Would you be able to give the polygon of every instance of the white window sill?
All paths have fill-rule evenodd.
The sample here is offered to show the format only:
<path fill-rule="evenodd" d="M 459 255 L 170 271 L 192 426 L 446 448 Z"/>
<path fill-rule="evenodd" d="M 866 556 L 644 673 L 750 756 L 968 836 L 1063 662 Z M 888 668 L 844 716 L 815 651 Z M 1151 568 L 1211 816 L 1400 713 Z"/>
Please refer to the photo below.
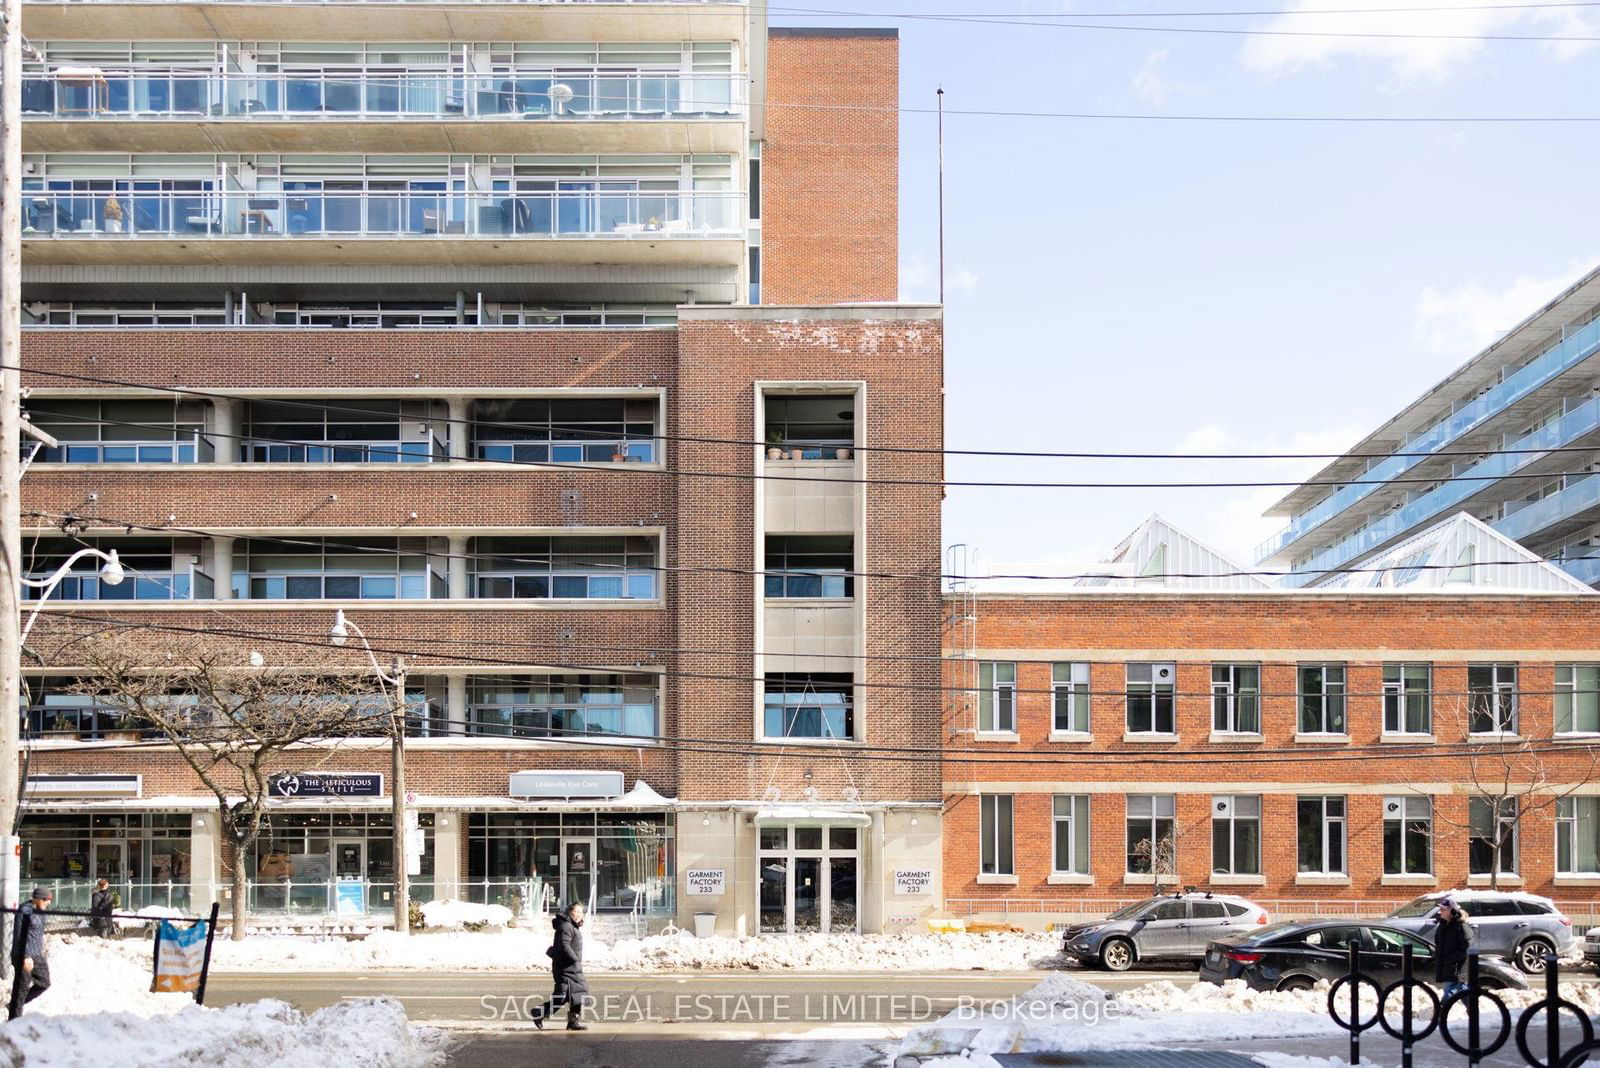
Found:
<path fill-rule="evenodd" d="M 1128 732 L 1124 732 L 1123 742 L 1139 743 L 1174 744 L 1179 741 L 1178 733 Z"/>
<path fill-rule="evenodd" d="M 1295 881 L 1296 885 L 1319 886 L 1348 886 L 1352 884 L 1350 878 L 1347 874 L 1302 872 L 1296 874 Z"/>
<path fill-rule="evenodd" d="M 1553 735 L 1553 741 L 1558 744 L 1595 744 L 1600 743 L 1600 732 L 1566 732 Z"/>
<path fill-rule="evenodd" d="M 1437 877 L 1431 874 L 1383 874 L 1380 880 L 1380 884 L 1386 886 L 1437 886 Z"/>
<path fill-rule="evenodd" d="M 1424 744 L 1431 745 L 1436 743 L 1436 738 L 1430 733 L 1395 733 L 1385 732 L 1380 735 L 1379 744 L 1407 744 L 1411 745 Z"/>
<path fill-rule="evenodd" d="M 1155 876 L 1151 873 L 1125 873 L 1123 879 L 1124 885 L 1153 885 L 1155 882 Z"/>
<path fill-rule="evenodd" d="M 1258 732 L 1226 732 L 1212 731 L 1209 735 L 1208 742 L 1217 743 L 1253 744 L 1264 742 L 1264 735 Z"/>
<path fill-rule="evenodd" d="M 1558 873 L 1553 876 L 1554 883 L 1559 886 L 1582 887 L 1600 887 L 1600 874 L 1566 874 Z"/>
<path fill-rule="evenodd" d="M 1294 736 L 1294 742 L 1304 744 L 1349 744 L 1351 739 L 1347 733 L 1340 734 L 1328 733 L 1315 733 L 1297 732 Z"/>
<path fill-rule="evenodd" d="M 1094 878 L 1091 874 L 1071 873 L 1053 873 L 1047 877 L 1047 885 L 1093 885 Z"/>
<path fill-rule="evenodd" d="M 1498 881 L 1501 886 L 1520 886 L 1524 883 L 1521 875 L 1502 872 L 1498 877 Z M 1483 887 L 1491 886 L 1491 876 L 1486 874 L 1469 875 L 1467 881 L 1468 886 Z"/>
<path fill-rule="evenodd" d="M 1265 875 L 1212 873 L 1209 877 L 1208 881 L 1210 885 L 1221 886 L 1265 886 L 1267 881 Z"/>
<path fill-rule="evenodd" d="M 1014 874 L 978 874 L 977 879 L 978 885 L 1017 885 L 1020 879 Z"/>
<path fill-rule="evenodd" d="M 1506 743 L 1519 742 L 1524 740 L 1522 735 L 1515 733 L 1493 732 L 1477 732 L 1468 734 L 1467 739 L 1468 743 Z"/>
<path fill-rule="evenodd" d="M 1016 732 L 994 731 L 977 731 L 974 735 L 975 741 L 988 742 L 1020 742 L 1020 734 Z"/>
<path fill-rule="evenodd" d="M 1049 742 L 1083 743 L 1092 742 L 1094 738 L 1093 734 L 1088 732 L 1068 731 L 1052 731 L 1048 737 Z"/>

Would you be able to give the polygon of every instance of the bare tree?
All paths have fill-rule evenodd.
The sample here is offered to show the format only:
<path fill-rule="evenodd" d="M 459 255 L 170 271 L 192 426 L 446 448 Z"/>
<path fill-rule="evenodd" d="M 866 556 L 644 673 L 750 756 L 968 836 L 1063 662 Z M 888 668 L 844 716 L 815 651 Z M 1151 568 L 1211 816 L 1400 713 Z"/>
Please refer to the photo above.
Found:
<path fill-rule="evenodd" d="M 1450 701 L 1442 717 L 1467 741 L 1464 783 L 1470 791 L 1465 815 L 1435 810 L 1435 820 L 1451 830 L 1446 833 L 1465 834 L 1469 839 L 1469 870 L 1471 845 L 1476 840 L 1489 848 L 1489 887 L 1498 890 L 1502 875 L 1515 873 L 1505 871 L 1505 859 L 1525 820 L 1534 814 L 1554 811 L 1562 801 L 1593 781 L 1600 764 L 1600 746 L 1587 744 L 1564 747 L 1558 754 L 1548 752 L 1548 743 L 1538 744 L 1529 731 L 1518 731 L 1515 695 L 1488 692 Z"/>
<path fill-rule="evenodd" d="M 1129 856 L 1145 869 L 1153 876 L 1153 896 L 1160 896 L 1164 885 L 1169 879 L 1174 887 L 1178 886 L 1176 835 L 1169 832 L 1153 840 L 1147 837 L 1136 843 Z"/>
<path fill-rule="evenodd" d="M 82 643 L 75 658 L 85 667 L 74 689 L 118 711 L 133 728 L 158 736 L 177 751 L 216 800 L 222 828 L 232 844 L 232 938 L 242 941 L 246 930 L 248 861 L 262 832 L 272 780 L 278 773 L 307 770 L 326 760 L 343 738 L 389 734 L 389 707 L 370 679 L 334 661 L 269 667 L 235 643 L 200 639 L 163 652 L 134 633 L 122 632 Z"/>

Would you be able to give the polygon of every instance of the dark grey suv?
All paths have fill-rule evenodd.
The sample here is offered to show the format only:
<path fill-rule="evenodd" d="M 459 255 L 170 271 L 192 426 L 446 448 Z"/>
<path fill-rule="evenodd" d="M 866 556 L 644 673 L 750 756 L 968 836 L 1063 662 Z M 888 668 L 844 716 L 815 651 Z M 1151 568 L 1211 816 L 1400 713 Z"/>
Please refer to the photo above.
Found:
<path fill-rule="evenodd" d="M 1114 971 L 1123 971 L 1142 961 L 1165 960 L 1200 960 L 1210 942 L 1229 934 L 1267 924 L 1267 912 L 1247 899 L 1201 892 L 1189 892 L 1143 900 L 1113 912 L 1105 920 L 1067 926 L 1063 932 L 1063 952 L 1083 963 L 1100 965 Z"/>
<path fill-rule="evenodd" d="M 1475 946 L 1483 953 L 1508 957 L 1526 974 L 1543 972 L 1545 955 L 1567 956 L 1576 947 L 1577 939 L 1570 919 L 1561 913 L 1549 898 L 1522 892 L 1472 890 L 1426 894 L 1391 912 L 1384 922 L 1394 927 L 1418 934 L 1431 943 L 1434 939 L 1437 911 L 1441 900 L 1451 898 L 1463 909 L 1475 933 Z"/>

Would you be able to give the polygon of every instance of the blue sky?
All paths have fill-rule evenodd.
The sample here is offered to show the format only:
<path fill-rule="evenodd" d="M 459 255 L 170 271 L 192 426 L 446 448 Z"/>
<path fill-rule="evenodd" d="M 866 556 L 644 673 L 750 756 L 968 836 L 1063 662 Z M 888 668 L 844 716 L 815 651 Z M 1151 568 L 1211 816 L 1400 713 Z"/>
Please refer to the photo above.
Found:
<path fill-rule="evenodd" d="M 946 117 L 948 446 L 1070 451 L 1334 451 L 1347 447 L 1600 259 L 1592 205 L 1600 148 L 1594 125 L 1285 125 L 950 117 Z M 1279 7 L 1283 0 L 1238 6 L 1198 0 L 1087 0 L 1057 5 L 1024 0 L 812 1 L 868 17 L 798 17 L 773 4 L 773 25 L 895 25 L 901 30 L 902 106 L 931 107 L 942 83 L 948 109 L 1151 113 L 1379 115 L 1600 115 L 1593 92 L 1600 51 L 1588 43 L 1236 37 L 948 24 L 891 17 L 898 13 L 974 15 Z M 1249 564 L 1252 547 L 1279 524 L 1259 514 L 1282 490 L 1075 490 L 954 488 L 945 503 L 945 541 L 975 545 L 981 570 L 1075 570 L 1097 560 L 1153 510 Z M 1572 8 L 1148 20 L 1159 24 L 1416 34 L 1600 35 L 1600 12 Z M 952 480 L 1280 480 L 1306 476 L 1317 463 L 1095 462 L 953 459 Z M 936 296 L 936 139 L 932 116 L 902 116 L 902 299 Z M 1298 8 L 1417 6 L 1420 0 L 1302 0 Z"/>

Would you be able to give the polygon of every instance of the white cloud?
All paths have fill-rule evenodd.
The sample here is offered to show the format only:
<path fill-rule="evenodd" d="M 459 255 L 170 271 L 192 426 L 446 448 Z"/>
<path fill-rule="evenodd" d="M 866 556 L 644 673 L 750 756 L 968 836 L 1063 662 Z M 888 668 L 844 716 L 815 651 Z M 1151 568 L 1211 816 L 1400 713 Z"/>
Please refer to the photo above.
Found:
<path fill-rule="evenodd" d="M 1413 332 L 1417 347 L 1428 353 L 1463 357 L 1472 355 L 1497 339 L 1556 296 L 1576 279 L 1594 267 L 1594 258 L 1573 260 L 1565 270 L 1546 276 L 1521 276 L 1496 289 L 1474 278 L 1453 288 L 1426 287 L 1419 296 Z"/>
<path fill-rule="evenodd" d="M 980 276 L 976 272 L 959 268 L 952 268 L 947 270 L 946 285 L 948 291 L 972 292 L 978 285 Z"/>
<path fill-rule="evenodd" d="M 934 301 L 938 299 L 939 284 L 937 264 L 922 254 L 914 254 L 899 264 L 900 299 L 906 301 Z M 945 284 L 947 295 L 951 293 L 969 293 L 976 289 L 981 276 L 976 272 L 947 264 Z"/>
<path fill-rule="evenodd" d="M 1132 78 L 1132 85 L 1135 95 L 1149 103 L 1157 106 L 1165 104 L 1171 94 L 1173 87 L 1163 69 L 1170 54 L 1167 48 L 1150 51 Z"/>
<path fill-rule="evenodd" d="M 1356 9 L 1371 8 L 1370 0 L 1299 0 L 1288 11 L 1252 28 L 1297 33 L 1362 34 L 1370 36 L 1260 36 L 1251 38 L 1244 48 L 1243 61 L 1248 68 L 1271 76 L 1292 73 L 1310 67 L 1331 66 L 1341 59 L 1370 60 L 1390 67 L 1397 84 L 1443 79 L 1480 56 L 1485 42 L 1473 39 L 1487 34 L 1594 35 L 1598 21 L 1590 13 L 1573 9 L 1520 9 L 1504 6 L 1501 0 L 1425 0 L 1408 6 L 1441 8 L 1437 11 L 1363 12 Z M 1566 41 L 1545 43 L 1546 54 L 1564 62 L 1591 48 L 1594 42 Z M 1304 14 L 1294 12 L 1348 8 L 1352 13 Z"/>

